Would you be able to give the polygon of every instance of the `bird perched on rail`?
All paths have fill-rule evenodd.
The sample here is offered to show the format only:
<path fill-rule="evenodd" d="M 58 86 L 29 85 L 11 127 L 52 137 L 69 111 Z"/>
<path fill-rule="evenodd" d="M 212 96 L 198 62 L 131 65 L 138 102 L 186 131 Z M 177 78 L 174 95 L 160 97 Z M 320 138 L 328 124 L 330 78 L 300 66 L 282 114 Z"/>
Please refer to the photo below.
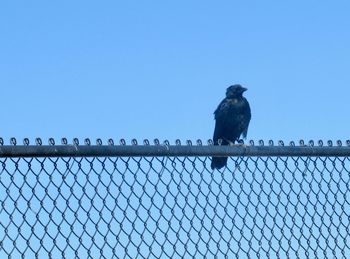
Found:
<path fill-rule="evenodd" d="M 214 113 L 216 122 L 215 125 L 214 135 L 213 137 L 214 145 L 218 145 L 221 139 L 221 145 L 233 145 L 239 138 L 241 134 L 246 138 L 249 124 L 251 117 L 251 112 L 249 104 L 245 97 L 243 97 L 243 94 L 247 89 L 238 84 L 236 84 L 227 88 L 226 93 L 226 98 L 223 99 L 217 108 Z M 212 159 L 211 168 L 214 169 L 216 168 L 219 169 L 226 166 L 228 157 L 213 157 Z"/>

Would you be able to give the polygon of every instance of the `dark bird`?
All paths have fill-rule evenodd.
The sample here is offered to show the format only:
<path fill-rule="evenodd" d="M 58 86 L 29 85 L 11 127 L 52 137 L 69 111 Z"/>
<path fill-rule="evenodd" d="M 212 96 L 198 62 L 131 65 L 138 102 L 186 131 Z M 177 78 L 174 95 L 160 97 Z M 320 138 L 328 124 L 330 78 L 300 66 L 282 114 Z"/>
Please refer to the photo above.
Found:
<path fill-rule="evenodd" d="M 226 98 L 223 99 L 217 108 L 214 113 L 216 122 L 215 125 L 214 135 L 213 137 L 214 145 L 218 145 L 221 138 L 221 145 L 233 145 L 239 138 L 241 134 L 246 138 L 249 124 L 251 117 L 251 112 L 249 104 L 247 100 L 243 96 L 243 94 L 247 89 L 238 84 L 236 84 L 227 88 L 226 93 Z M 213 157 L 212 159 L 211 168 L 214 169 L 216 168 L 219 169 L 226 166 L 228 157 Z"/>

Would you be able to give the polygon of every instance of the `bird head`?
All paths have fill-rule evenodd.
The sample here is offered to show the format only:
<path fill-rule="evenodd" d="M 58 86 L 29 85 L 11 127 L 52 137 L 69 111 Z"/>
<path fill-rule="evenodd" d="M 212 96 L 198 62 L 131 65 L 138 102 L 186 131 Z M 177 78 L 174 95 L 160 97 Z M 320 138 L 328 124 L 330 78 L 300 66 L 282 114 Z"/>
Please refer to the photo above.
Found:
<path fill-rule="evenodd" d="M 243 93 L 244 92 L 248 89 L 243 87 L 239 84 L 234 84 L 236 85 L 231 85 L 231 86 L 227 88 L 226 93 L 226 97 L 229 98 L 234 98 L 241 97 Z"/>

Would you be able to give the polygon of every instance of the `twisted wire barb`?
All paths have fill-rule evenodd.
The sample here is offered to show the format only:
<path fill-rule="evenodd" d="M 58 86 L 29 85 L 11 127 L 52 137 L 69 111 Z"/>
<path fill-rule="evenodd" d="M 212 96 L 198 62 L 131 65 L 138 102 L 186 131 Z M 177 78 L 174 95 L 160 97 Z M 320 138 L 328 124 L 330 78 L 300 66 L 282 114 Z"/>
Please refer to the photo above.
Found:
<path fill-rule="evenodd" d="M 59 142 L 50 137 L 47 142 L 37 137 L 31 145 L 29 138 L 25 138 L 22 145 L 13 137 L 7 145 L 0 137 L 0 258 L 150 258 L 187 258 L 347 258 L 350 253 L 350 176 L 349 141 L 301 141 L 293 142 L 253 140 L 234 146 L 214 146 L 212 141 L 176 140 L 174 146 L 167 140 L 106 140 L 74 139 L 70 141 L 63 137 Z M 213 172 L 210 168 L 211 156 L 224 155 L 230 156 L 227 167 Z"/>

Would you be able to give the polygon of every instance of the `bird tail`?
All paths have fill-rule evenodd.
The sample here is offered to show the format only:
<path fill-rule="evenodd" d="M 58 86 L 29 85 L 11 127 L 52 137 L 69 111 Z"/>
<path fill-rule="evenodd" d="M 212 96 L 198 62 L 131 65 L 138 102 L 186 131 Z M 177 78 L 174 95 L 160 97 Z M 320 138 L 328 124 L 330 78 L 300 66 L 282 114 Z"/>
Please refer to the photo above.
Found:
<path fill-rule="evenodd" d="M 212 157 L 212 160 L 211 167 L 213 171 L 215 168 L 220 169 L 225 166 L 226 166 L 228 157 Z"/>

